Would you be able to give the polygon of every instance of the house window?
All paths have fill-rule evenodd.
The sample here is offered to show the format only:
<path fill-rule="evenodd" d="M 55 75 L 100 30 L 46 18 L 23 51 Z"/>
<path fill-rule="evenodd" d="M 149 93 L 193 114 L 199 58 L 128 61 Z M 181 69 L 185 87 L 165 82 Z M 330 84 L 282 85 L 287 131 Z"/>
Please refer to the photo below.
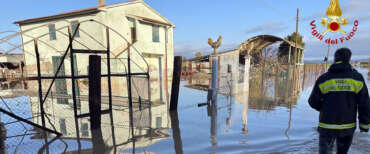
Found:
<path fill-rule="evenodd" d="M 77 28 L 77 25 L 80 23 L 77 21 L 72 21 L 71 23 L 72 31 L 72 36 Z M 75 37 L 80 37 L 79 30 L 77 30 Z"/>
<path fill-rule="evenodd" d="M 82 131 L 82 136 L 84 137 L 88 137 L 89 136 L 88 123 L 83 123 L 81 129 L 82 129 L 81 133 Z"/>
<path fill-rule="evenodd" d="M 232 65 L 231 64 L 227 64 L 227 73 L 232 73 Z"/>
<path fill-rule="evenodd" d="M 156 117 L 156 128 L 161 128 L 162 126 L 162 117 Z"/>
<path fill-rule="evenodd" d="M 60 123 L 60 130 L 62 134 L 66 135 L 67 133 L 66 123 L 66 119 L 61 118 L 59 121 Z"/>
<path fill-rule="evenodd" d="M 52 56 L 52 60 L 54 75 L 56 75 L 56 73 L 59 67 L 60 66 L 60 67 L 59 72 L 58 72 L 57 76 L 65 76 L 65 67 L 64 62 L 61 66 L 60 65 L 63 62 L 63 57 L 61 56 Z M 67 83 L 66 79 L 56 79 L 55 82 L 56 94 L 61 95 L 68 95 L 67 88 Z M 57 104 L 68 104 L 68 98 L 57 98 Z"/>
<path fill-rule="evenodd" d="M 55 24 L 50 24 L 49 27 L 49 34 L 50 40 L 56 40 L 56 31 Z"/>
<path fill-rule="evenodd" d="M 137 40 L 137 39 L 136 24 L 135 19 L 131 18 L 127 18 L 129 22 L 130 32 L 131 39 L 132 43 L 136 42 Z"/>
<path fill-rule="evenodd" d="M 153 42 L 160 42 L 159 39 L 159 27 L 155 25 L 153 25 L 152 28 L 152 38 Z"/>

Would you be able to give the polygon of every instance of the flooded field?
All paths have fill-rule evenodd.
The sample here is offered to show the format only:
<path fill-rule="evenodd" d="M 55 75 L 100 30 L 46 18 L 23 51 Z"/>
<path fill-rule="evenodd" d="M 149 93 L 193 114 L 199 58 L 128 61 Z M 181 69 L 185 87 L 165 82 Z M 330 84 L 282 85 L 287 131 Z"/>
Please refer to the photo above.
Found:
<path fill-rule="evenodd" d="M 135 103 L 132 112 L 124 100 L 120 101 L 118 97 L 113 104 L 113 114 L 103 114 L 101 129 L 91 129 L 89 118 L 82 118 L 75 120 L 72 107 L 67 98 L 53 97 L 48 98 L 45 105 L 45 111 L 47 115 L 47 128 L 64 134 L 60 137 L 47 132 L 47 139 L 43 138 L 43 131 L 28 124 L 17 120 L 1 113 L 0 117 L 2 125 L 1 129 L 6 131 L 0 139 L 1 153 L 91 153 L 95 150 L 104 153 L 225 153 L 318 153 L 318 132 L 316 131 L 318 123 L 318 113 L 309 107 L 307 101 L 316 78 L 325 71 L 322 65 L 309 65 L 305 67 L 300 67 L 293 73 L 292 67 L 285 66 L 252 67 L 248 82 L 242 74 L 227 73 L 219 75 L 219 92 L 217 96 L 217 100 L 207 105 L 208 93 L 211 81 L 208 76 L 195 75 L 185 77 L 181 83 L 178 112 L 168 112 L 169 103 L 165 101 L 154 102 L 150 104 L 144 103 Z M 14 89 L 1 91 L 12 93 L 16 97 L 6 97 L 0 103 L 0 107 L 21 117 L 38 124 L 41 123 L 38 98 L 37 94 Z M 370 153 L 370 134 L 360 133 L 357 129 L 350 153 Z M 88 103 L 81 98 L 81 105 L 78 111 L 80 115 L 87 111 Z M 356 68 L 362 73 L 369 84 L 368 69 L 362 68 Z M 107 104 L 102 103 L 102 108 L 108 108 Z M 131 111 L 133 118 L 129 119 Z M 160 90 L 152 90 L 159 93 Z M 19 88 L 23 86 L 15 86 Z"/>

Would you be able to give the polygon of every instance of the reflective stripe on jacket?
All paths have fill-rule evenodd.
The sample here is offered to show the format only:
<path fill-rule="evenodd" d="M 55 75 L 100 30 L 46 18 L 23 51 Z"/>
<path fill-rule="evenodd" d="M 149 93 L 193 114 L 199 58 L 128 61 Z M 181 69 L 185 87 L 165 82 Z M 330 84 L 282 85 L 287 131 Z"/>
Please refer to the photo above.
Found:
<path fill-rule="evenodd" d="M 357 124 L 357 111 L 359 114 L 359 125 L 362 130 L 368 131 L 370 126 L 370 102 L 368 90 L 364 79 L 361 74 L 351 67 L 351 65 L 347 63 L 338 63 L 332 65 L 327 73 L 320 76 L 316 82 L 310 97 L 309 102 L 310 106 L 320 112 L 319 122 L 319 133 L 327 133 L 335 135 L 349 135 L 353 133 Z"/>

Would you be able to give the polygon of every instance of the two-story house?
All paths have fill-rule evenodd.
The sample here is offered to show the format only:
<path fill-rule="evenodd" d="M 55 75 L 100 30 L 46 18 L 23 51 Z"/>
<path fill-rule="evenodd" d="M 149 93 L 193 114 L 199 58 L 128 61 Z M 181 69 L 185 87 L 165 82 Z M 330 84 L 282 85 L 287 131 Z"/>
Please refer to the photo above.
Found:
<path fill-rule="evenodd" d="M 175 25 L 152 8 L 142 0 L 133 0 L 110 5 L 101 4 L 97 7 L 74 11 L 48 16 L 17 21 L 14 23 L 19 25 L 21 33 L 25 60 L 25 70 L 28 76 L 37 76 L 34 40 L 38 39 L 38 48 L 41 60 L 41 71 L 43 75 L 53 75 L 60 64 L 62 55 L 64 54 L 69 44 L 68 27 L 70 27 L 72 33 L 76 31 L 75 40 L 72 48 L 81 49 L 101 50 L 105 49 L 108 39 L 106 35 L 106 26 L 110 27 L 110 34 L 109 39 L 111 54 L 111 67 L 113 72 L 123 73 L 128 66 L 123 62 L 127 55 L 127 49 L 130 48 L 132 52 L 131 59 L 136 64 L 132 66 L 133 71 L 145 70 L 149 70 L 150 78 L 150 88 L 153 90 L 151 95 L 152 101 L 164 101 L 168 100 L 168 94 L 170 90 L 169 77 L 172 77 L 174 47 L 173 46 L 173 30 Z M 76 54 L 73 66 L 76 71 L 75 74 L 88 74 L 88 55 Z M 71 81 L 63 79 L 58 79 L 56 83 L 56 93 L 65 94 L 70 94 L 71 88 L 70 87 Z M 114 95 L 119 95 L 128 91 L 124 85 L 126 81 L 113 79 L 112 83 Z M 68 55 L 61 69 L 59 74 L 71 74 L 71 68 Z M 81 94 L 88 92 L 83 89 L 83 81 L 78 83 Z M 102 63 L 102 72 L 106 72 L 105 67 Z M 102 86 L 102 91 L 106 90 L 106 86 Z M 77 25 L 81 23 L 79 28 L 76 32 Z M 141 86 L 139 80 L 136 86 Z M 104 79 L 101 83 L 106 83 Z"/>

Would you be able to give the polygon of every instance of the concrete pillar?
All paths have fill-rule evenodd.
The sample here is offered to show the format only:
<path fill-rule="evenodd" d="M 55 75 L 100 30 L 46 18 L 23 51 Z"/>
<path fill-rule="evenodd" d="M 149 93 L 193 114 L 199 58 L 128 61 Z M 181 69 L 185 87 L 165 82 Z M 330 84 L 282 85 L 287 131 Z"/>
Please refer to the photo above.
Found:
<path fill-rule="evenodd" d="M 301 49 L 301 63 L 304 64 L 304 51 L 305 50 Z"/>
<path fill-rule="evenodd" d="M 291 48 L 293 47 L 289 46 L 288 60 L 288 64 L 290 64 L 291 60 Z"/>
<path fill-rule="evenodd" d="M 245 56 L 244 76 L 244 92 L 249 92 L 249 81 L 250 67 L 250 63 L 251 61 L 250 56 L 246 55 L 248 56 Z"/>
<path fill-rule="evenodd" d="M 217 92 L 218 88 L 218 69 L 219 71 L 218 66 L 219 68 L 218 63 L 217 56 L 213 56 L 211 57 L 212 59 L 212 78 L 211 76 L 212 82 L 212 98 L 216 97 Z"/>
<path fill-rule="evenodd" d="M 236 62 L 233 62 L 231 71 L 231 81 L 232 79 L 231 83 L 232 87 L 231 88 L 231 93 L 234 94 L 238 92 L 238 86 L 237 86 L 239 74 L 239 62 L 240 61 L 236 60 Z M 239 59 L 239 55 L 238 54 L 235 56 L 233 56 L 233 60 L 234 59 Z"/>
<path fill-rule="evenodd" d="M 6 129 L 4 124 L 0 122 L 0 154 L 4 154 L 7 153 L 6 151 L 5 144 L 6 136 L 7 132 L 6 134 Z"/>
<path fill-rule="evenodd" d="M 246 134 L 248 134 L 248 127 L 247 129 L 248 118 L 249 100 L 249 83 L 250 65 L 250 56 L 246 55 L 248 56 L 245 56 L 244 76 L 243 93 L 243 100 L 245 100 L 243 110 L 243 118 L 242 116 L 243 121 L 243 125 L 242 132 Z"/>

